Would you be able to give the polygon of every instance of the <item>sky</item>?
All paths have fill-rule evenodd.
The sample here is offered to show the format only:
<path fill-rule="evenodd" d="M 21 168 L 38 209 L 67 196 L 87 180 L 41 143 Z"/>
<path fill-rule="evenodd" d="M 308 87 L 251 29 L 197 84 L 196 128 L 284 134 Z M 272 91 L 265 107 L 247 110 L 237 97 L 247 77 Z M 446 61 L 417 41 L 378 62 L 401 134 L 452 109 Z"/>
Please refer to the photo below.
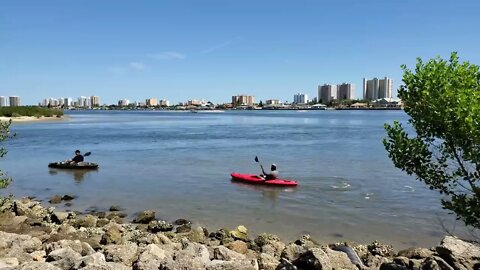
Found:
<path fill-rule="evenodd" d="M 0 0 L 0 96 L 19 95 L 23 104 L 36 104 L 44 98 L 99 95 L 102 103 L 111 104 L 125 98 L 134 101 L 143 101 L 147 98 L 165 98 L 175 103 L 195 99 L 206 99 L 216 103 L 231 102 L 231 95 L 242 94 L 254 95 L 257 100 L 274 99 L 292 102 L 294 93 L 304 93 L 316 98 L 318 85 L 326 83 L 334 84 L 346 82 L 356 84 L 356 97 L 362 96 L 362 78 L 387 77 L 393 78 L 395 90 L 401 83 L 402 76 L 401 63 L 413 68 L 417 57 L 428 59 L 438 56 L 448 58 L 452 51 L 457 51 L 462 61 L 480 64 L 480 0 L 318 0 L 314 1 L 252 0 L 179 0 L 175 1 L 74 0 Z"/>

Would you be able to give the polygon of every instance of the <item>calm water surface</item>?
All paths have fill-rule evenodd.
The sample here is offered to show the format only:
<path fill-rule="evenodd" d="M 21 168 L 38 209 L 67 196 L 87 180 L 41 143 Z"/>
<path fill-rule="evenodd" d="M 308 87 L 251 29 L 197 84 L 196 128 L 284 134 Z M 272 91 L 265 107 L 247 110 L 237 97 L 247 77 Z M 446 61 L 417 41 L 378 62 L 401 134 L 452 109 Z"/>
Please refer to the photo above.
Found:
<path fill-rule="evenodd" d="M 106 209 L 113 204 L 120 204 L 130 214 L 147 209 L 156 209 L 158 217 L 168 220 L 185 217 L 213 229 L 244 224 L 254 233 L 266 231 L 278 234 L 286 241 L 307 233 L 322 241 L 354 240 L 360 242 L 368 242 L 377 239 L 393 244 L 398 248 L 414 245 L 430 246 L 438 243 L 444 233 L 441 223 L 453 230 L 453 218 L 439 207 L 439 195 L 425 188 L 423 184 L 394 168 L 381 142 L 385 135 L 383 124 L 394 120 L 407 121 L 407 115 L 401 111 L 252 111 L 213 113 L 165 112 L 93 112 L 69 112 L 70 119 L 65 121 L 23 124 L 14 124 L 13 129 L 17 137 L 7 143 L 9 154 L 0 161 L 1 168 L 7 171 L 14 181 L 7 191 L 17 196 L 31 195 L 46 201 L 51 195 L 71 193 L 78 196 L 71 209 L 82 211 L 92 207 Z M 257 154 L 266 168 L 275 161 L 282 177 L 299 180 L 299 188 L 271 188 L 232 183 L 229 176 L 230 172 L 259 173 L 259 168 L 253 159 Z M 102 167 L 96 172 L 72 172 L 47 168 L 47 163 L 71 158 L 76 148 L 94 153 L 86 160 L 99 163 Z"/>

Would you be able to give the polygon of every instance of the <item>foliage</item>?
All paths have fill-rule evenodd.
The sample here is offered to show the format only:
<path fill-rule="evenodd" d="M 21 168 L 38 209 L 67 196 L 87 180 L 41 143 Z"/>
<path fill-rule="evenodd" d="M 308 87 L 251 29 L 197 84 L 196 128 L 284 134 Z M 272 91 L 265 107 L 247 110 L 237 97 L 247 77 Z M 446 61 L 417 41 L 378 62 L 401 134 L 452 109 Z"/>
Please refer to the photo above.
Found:
<path fill-rule="evenodd" d="M 383 142 L 395 166 L 416 177 L 427 184 L 430 189 L 436 190 L 443 194 L 442 204 L 444 208 L 453 211 L 465 224 L 480 228 L 480 79 L 479 66 L 467 62 L 459 63 L 457 53 L 452 53 L 449 61 L 437 58 L 424 63 L 421 59 L 417 59 L 415 71 L 408 70 L 405 65 L 401 67 L 404 71 L 403 79 L 404 85 L 400 87 L 399 96 L 403 101 L 406 113 L 411 117 L 409 123 L 415 132 L 415 136 L 409 136 L 406 130 L 400 123 L 396 122 L 392 125 L 384 125 L 388 136 Z"/>
<path fill-rule="evenodd" d="M 52 117 L 57 115 L 64 115 L 63 111 L 64 110 L 41 107 L 33 106 L 20 106 L 16 107 L 0 107 L 0 116 L 9 117 L 31 116 L 40 117 L 38 116 Z"/>
<path fill-rule="evenodd" d="M 12 137 L 11 133 L 10 132 L 10 127 L 11 121 L 7 122 L 0 122 L 0 143 Z M 11 179 L 7 177 L 5 173 L 0 170 L 0 189 L 4 189 L 5 188 L 10 184 L 11 180 Z M 4 145 L 0 145 L 0 158 L 5 156 L 7 154 L 7 150 L 2 146 Z M 1 207 L 8 201 L 9 197 L 5 198 L 4 197 L 0 197 L 0 207 Z"/>

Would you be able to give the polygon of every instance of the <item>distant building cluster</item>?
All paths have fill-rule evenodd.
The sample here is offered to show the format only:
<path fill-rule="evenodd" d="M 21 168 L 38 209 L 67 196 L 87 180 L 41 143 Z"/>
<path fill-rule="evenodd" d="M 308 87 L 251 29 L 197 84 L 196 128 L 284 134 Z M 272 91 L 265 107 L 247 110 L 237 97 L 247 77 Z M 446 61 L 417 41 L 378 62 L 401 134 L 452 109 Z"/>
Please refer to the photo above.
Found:
<path fill-rule="evenodd" d="M 299 93 L 294 95 L 294 99 L 293 103 L 296 104 L 307 104 L 309 101 L 308 96 L 307 94 Z"/>
<path fill-rule="evenodd" d="M 100 106 L 100 97 L 98 96 L 92 96 L 88 97 L 86 96 L 82 96 L 77 99 L 78 100 L 74 100 L 71 98 L 47 98 L 40 102 L 38 106 L 47 107 L 60 107 L 69 108 L 71 107 L 88 108 Z"/>
<path fill-rule="evenodd" d="M 253 106 L 255 103 L 255 98 L 254 96 L 244 95 L 235 95 L 237 96 L 232 96 L 232 104 L 235 106 Z"/>
<path fill-rule="evenodd" d="M 365 77 L 363 80 L 363 95 L 364 99 L 374 100 L 381 99 L 392 99 L 393 80 L 387 77 L 383 79 L 374 78 L 368 81 Z"/>
<path fill-rule="evenodd" d="M 9 106 L 12 107 L 21 106 L 20 99 L 20 97 L 18 96 L 12 96 L 8 97 L 8 98 L 4 96 L 0 96 L 0 107 L 5 107 Z M 8 99 L 8 103 L 7 102 Z"/>
<path fill-rule="evenodd" d="M 343 83 L 341 84 L 333 85 L 329 84 L 319 85 L 318 88 L 318 101 L 325 104 L 330 102 L 333 100 L 348 100 L 355 99 L 355 85 L 348 83 Z"/>

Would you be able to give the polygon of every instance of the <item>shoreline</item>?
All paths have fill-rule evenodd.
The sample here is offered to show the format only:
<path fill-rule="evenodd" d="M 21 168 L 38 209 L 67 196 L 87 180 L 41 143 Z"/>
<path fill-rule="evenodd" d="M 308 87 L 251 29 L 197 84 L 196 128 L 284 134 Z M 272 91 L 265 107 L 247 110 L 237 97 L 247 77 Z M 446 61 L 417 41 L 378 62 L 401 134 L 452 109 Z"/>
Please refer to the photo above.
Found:
<path fill-rule="evenodd" d="M 111 206 L 107 212 L 91 212 L 83 213 L 70 211 L 66 212 L 56 211 L 55 207 L 44 207 L 41 202 L 28 198 L 10 200 L 0 210 L 0 268 L 17 269 L 204 269 L 218 270 L 239 269 L 342 269 L 346 270 L 367 269 L 473 269 L 480 261 L 480 245 L 464 241 L 451 236 L 445 236 L 438 246 L 431 248 L 411 248 L 395 252 L 391 245 L 382 244 L 376 241 L 367 245 L 348 243 L 318 243 L 307 234 L 290 243 L 283 242 L 275 235 L 264 233 L 255 236 L 249 235 L 248 229 L 241 225 L 233 229 L 220 229 L 212 232 L 203 227 L 195 227 L 189 220 L 178 219 L 171 223 L 157 219 L 154 211 L 145 211 L 138 213 L 132 223 L 122 223 L 125 217 L 120 206 Z M 51 198 L 50 203 L 72 202 L 75 196 L 65 195 Z"/>
<path fill-rule="evenodd" d="M 51 122 L 67 120 L 70 116 L 63 115 L 59 117 L 57 116 L 48 117 L 44 116 L 39 117 L 31 116 L 10 117 L 1 116 L 0 118 L 0 122 L 7 122 L 11 120 L 13 124 L 14 123 L 21 123 L 42 122 Z"/>

